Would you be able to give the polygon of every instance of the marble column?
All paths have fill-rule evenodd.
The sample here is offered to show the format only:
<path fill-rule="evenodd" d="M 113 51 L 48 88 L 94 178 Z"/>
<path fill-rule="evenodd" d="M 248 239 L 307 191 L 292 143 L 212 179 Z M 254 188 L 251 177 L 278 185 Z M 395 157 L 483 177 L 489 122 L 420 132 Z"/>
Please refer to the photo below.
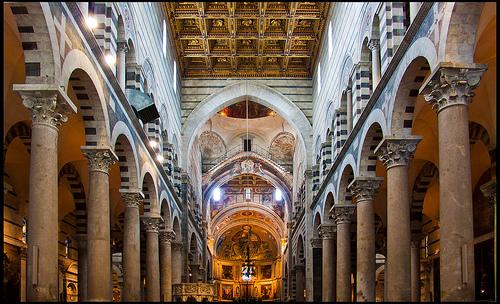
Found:
<path fill-rule="evenodd" d="M 171 246 L 172 254 L 172 264 L 173 268 L 172 275 L 172 284 L 178 284 L 182 283 L 182 275 L 183 271 L 182 260 L 182 255 L 183 243 L 181 242 L 172 242 Z"/>
<path fill-rule="evenodd" d="M 469 119 L 468 106 L 474 95 L 473 90 L 478 86 L 483 73 L 486 69 L 486 65 L 478 64 L 468 64 L 446 63 L 441 62 L 422 86 L 421 93 L 437 113 L 438 119 L 439 174 L 440 196 L 439 216 L 440 222 L 440 277 L 441 301 L 473 301 L 475 297 L 473 214 L 469 133 Z"/>
<path fill-rule="evenodd" d="M 351 249 L 350 226 L 352 217 L 356 207 L 355 205 L 339 204 L 333 207 L 335 221 L 337 228 L 337 262 L 336 269 L 337 267 L 336 276 L 336 300 L 346 302 L 351 301 Z"/>
<path fill-rule="evenodd" d="M 381 76 L 380 65 L 380 51 L 379 40 L 377 39 L 371 39 L 368 45 L 368 47 L 371 51 L 372 57 L 372 92 L 374 91 L 380 81 Z"/>
<path fill-rule="evenodd" d="M 411 302 L 420 302 L 420 242 L 421 240 L 419 236 L 414 236 L 416 237 L 412 237 L 411 244 Z"/>
<path fill-rule="evenodd" d="M 411 237 L 410 220 L 410 194 L 408 188 L 408 167 L 410 159 L 415 152 L 417 144 L 422 138 L 417 136 L 409 136 L 405 138 L 385 137 L 376 148 L 374 152 L 380 159 L 387 169 L 387 254 L 385 278 L 384 283 L 386 287 L 387 295 L 387 301 L 411 301 L 410 253 L 410 241 Z"/>
<path fill-rule="evenodd" d="M 347 134 L 351 134 L 350 133 L 352 130 L 353 124 L 353 120 L 352 101 L 352 90 L 349 86 L 346 91 L 346 96 L 347 102 L 346 100 L 347 106 Z"/>
<path fill-rule="evenodd" d="M 146 300 L 149 302 L 160 302 L 160 294 L 159 251 L 159 243 L 158 245 L 159 237 L 159 230 L 160 218 L 150 217 L 143 217 L 143 222 L 145 227 L 146 235 L 146 284 L 147 288 L 146 295 Z"/>
<path fill-rule="evenodd" d="M 127 44 L 124 40 L 123 42 L 118 42 L 117 45 L 117 79 L 119 84 L 123 91 L 124 92 L 125 92 L 126 84 L 126 52 L 128 51 L 128 47 Z"/>
<path fill-rule="evenodd" d="M 88 267 L 87 244 L 87 234 L 77 234 L 78 252 L 78 301 L 82 302 L 87 300 L 87 284 L 88 280 L 87 277 Z"/>
<path fill-rule="evenodd" d="M 13 89 L 19 93 L 23 101 L 23 105 L 31 111 L 32 118 L 31 135 L 31 148 L 29 178 L 29 201 L 27 231 L 28 248 L 27 257 L 27 301 L 58 301 L 58 173 L 58 136 L 59 126 L 67 120 L 68 107 L 63 98 L 59 98 L 63 93 L 60 88 L 50 88 L 46 85 L 13 84 Z"/>
<path fill-rule="evenodd" d="M 26 302 L 26 285 L 27 279 L 26 274 L 27 268 L 26 270 L 27 258 L 27 252 L 26 248 L 22 247 L 20 249 L 19 247 L 20 255 L 20 302 Z"/>
<path fill-rule="evenodd" d="M 162 301 L 167 302 L 172 302 L 172 263 L 171 244 L 175 237 L 175 231 L 168 229 L 166 230 L 160 230 L 160 248 L 161 256 L 160 260 L 161 290 L 161 295 Z"/>
<path fill-rule="evenodd" d="M 88 260 L 87 271 L 87 301 L 112 301 L 112 295 L 111 256 L 110 231 L 110 211 L 109 188 L 109 167 L 119 159 L 111 149 L 106 148 L 82 147 L 82 151 L 88 160 L 89 166 L 89 196 L 87 202 L 87 254 Z"/>
<path fill-rule="evenodd" d="M 350 183 L 348 187 L 351 191 L 356 199 L 357 211 L 357 250 L 356 299 L 359 302 L 375 302 L 375 284 L 376 280 L 375 271 L 376 262 L 375 247 L 375 232 L 373 203 L 374 197 L 379 188 L 383 178 L 375 177 L 358 177 Z"/>
<path fill-rule="evenodd" d="M 497 226 L 496 205 L 496 196 L 497 190 L 496 177 L 495 175 L 495 179 L 483 184 L 480 188 L 484 196 L 488 198 L 489 202 L 493 207 L 494 221 L 494 231 L 493 229 L 494 237 L 494 255 L 493 253 L 494 259 L 494 285 L 492 286 L 497 286 L 497 268 L 496 270 L 497 262 L 497 234 L 496 230 Z M 496 287 L 494 290 L 495 302 L 497 301 L 497 292 Z"/>
<path fill-rule="evenodd" d="M 322 240 L 322 248 L 323 252 L 322 257 L 322 302 L 331 302 L 335 301 L 336 295 L 336 229 L 336 225 L 333 223 L 329 224 L 321 224 L 319 227 L 320 233 Z"/>
<path fill-rule="evenodd" d="M 123 268 L 123 286 L 122 297 L 123 301 L 141 301 L 141 287 L 140 256 L 140 213 L 139 209 L 144 200 L 144 195 L 141 191 L 137 190 L 120 189 L 120 194 L 125 207 L 124 223 L 123 246 L 123 258 L 122 262 Z"/>
<path fill-rule="evenodd" d="M 304 294 L 304 278 L 305 274 L 304 271 L 305 267 L 306 266 L 298 264 L 300 265 L 295 265 L 296 286 L 296 296 L 295 301 L 298 302 L 303 302 L 305 301 Z"/>

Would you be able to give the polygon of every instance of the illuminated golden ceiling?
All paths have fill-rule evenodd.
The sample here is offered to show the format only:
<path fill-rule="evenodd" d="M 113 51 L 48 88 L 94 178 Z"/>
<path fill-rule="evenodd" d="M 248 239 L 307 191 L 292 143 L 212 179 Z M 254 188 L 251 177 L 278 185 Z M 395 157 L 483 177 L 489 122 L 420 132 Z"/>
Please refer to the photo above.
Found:
<path fill-rule="evenodd" d="M 166 2 L 168 18 L 173 32 L 177 53 L 181 61 L 183 77 L 311 77 L 311 71 L 322 35 L 324 23 L 330 3 L 312 2 Z"/>

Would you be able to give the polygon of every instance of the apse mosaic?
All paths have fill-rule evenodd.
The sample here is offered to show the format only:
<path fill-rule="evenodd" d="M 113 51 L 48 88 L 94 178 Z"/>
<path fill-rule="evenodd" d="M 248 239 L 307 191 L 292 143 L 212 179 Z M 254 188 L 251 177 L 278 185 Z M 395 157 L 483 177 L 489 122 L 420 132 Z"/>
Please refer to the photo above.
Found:
<path fill-rule="evenodd" d="M 267 260 L 272 259 L 275 257 L 277 250 L 272 237 L 264 230 L 248 225 L 243 225 L 226 233 L 218 240 L 217 248 L 218 256 L 226 260 L 239 260 L 243 261 L 247 259 L 247 252 L 251 260 Z"/>

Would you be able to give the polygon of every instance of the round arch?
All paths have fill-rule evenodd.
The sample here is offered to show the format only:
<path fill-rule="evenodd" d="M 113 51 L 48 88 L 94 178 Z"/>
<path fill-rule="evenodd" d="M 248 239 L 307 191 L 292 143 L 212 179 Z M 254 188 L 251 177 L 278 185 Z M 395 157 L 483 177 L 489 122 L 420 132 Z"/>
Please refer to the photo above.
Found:
<path fill-rule="evenodd" d="M 289 118 L 289 122 L 295 131 L 299 138 L 300 144 L 303 145 L 305 151 L 310 151 L 305 147 L 311 147 L 310 139 L 312 132 L 312 128 L 307 118 L 304 114 L 293 102 L 277 91 L 265 85 L 252 81 L 241 81 L 228 86 L 212 94 L 198 104 L 196 108 L 189 115 L 184 126 L 181 156 L 189 155 L 196 133 L 205 122 L 218 111 L 225 107 L 242 100 L 247 96 L 253 99 L 257 102 L 272 109 L 283 117 Z M 187 167 L 188 158 L 182 157 L 181 162 L 183 167 Z M 309 155 L 310 152 L 305 154 Z"/>
<path fill-rule="evenodd" d="M 339 176 L 337 180 L 336 190 L 333 193 L 338 196 L 335 197 L 335 202 L 339 202 L 340 198 L 340 186 L 342 179 L 344 173 L 348 165 L 349 166 L 350 166 L 353 173 L 358 172 L 356 168 L 356 162 L 352 154 L 346 154 L 344 159 L 342 163 L 338 168 L 340 168 L 339 172 L 341 173 L 337 176 Z M 357 178 L 357 175 L 353 176 Z M 347 187 L 347 183 L 345 186 Z"/>
<path fill-rule="evenodd" d="M 68 92 L 70 81 L 74 81 L 72 77 L 76 71 L 80 70 L 87 76 L 85 80 L 81 79 L 77 82 L 85 87 L 87 92 L 94 90 L 97 95 L 98 102 L 89 100 L 89 106 L 98 106 L 98 109 L 91 108 L 90 110 L 81 110 L 81 114 L 85 115 L 85 111 L 89 111 L 92 116 L 95 116 L 95 120 L 98 121 L 99 127 L 104 128 L 104 134 L 95 135 L 92 137 L 99 138 L 99 145 L 104 146 L 109 146 L 109 139 L 111 134 L 110 130 L 109 115 L 107 108 L 107 104 L 103 88 L 101 83 L 100 78 L 89 59 L 83 52 L 77 49 L 72 49 L 67 55 L 63 64 L 60 84 L 66 89 L 66 93 Z M 81 95 L 82 99 L 81 100 L 77 93 L 77 97 L 80 101 L 80 105 L 86 96 Z M 91 127 L 96 128 L 95 123 L 93 123 Z M 106 142 L 101 142 L 103 137 Z M 91 95 L 86 97 L 88 98 L 92 99 Z"/>
<path fill-rule="evenodd" d="M 120 176 L 122 177 L 121 188 L 126 189 L 139 189 L 139 170 L 138 172 L 139 163 L 136 146 L 131 133 L 129 129 L 124 122 L 118 121 L 114 126 L 111 138 L 111 147 L 113 147 L 119 159 L 119 166 L 128 168 L 125 170 L 120 170 Z"/>

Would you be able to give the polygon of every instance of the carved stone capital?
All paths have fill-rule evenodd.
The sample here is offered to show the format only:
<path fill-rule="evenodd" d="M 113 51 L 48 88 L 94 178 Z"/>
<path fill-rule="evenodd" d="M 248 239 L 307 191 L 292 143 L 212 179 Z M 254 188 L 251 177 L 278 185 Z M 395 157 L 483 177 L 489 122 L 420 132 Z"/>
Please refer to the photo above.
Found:
<path fill-rule="evenodd" d="M 322 224 L 317 228 L 319 229 L 319 233 L 322 239 L 334 239 L 336 238 L 336 234 L 337 228 L 335 224 Z"/>
<path fill-rule="evenodd" d="M 144 225 L 145 231 L 148 232 L 158 233 L 161 220 L 161 218 L 157 217 L 142 217 L 142 221 Z"/>
<path fill-rule="evenodd" d="M 175 240 L 175 237 L 176 235 L 174 231 L 170 229 L 166 229 L 164 230 L 160 230 L 160 235 L 159 235 L 161 243 L 170 244 Z"/>
<path fill-rule="evenodd" d="M 129 51 L 129 49 L 128 44 L 124 41 L 120 42 L 118 42 L 117 45 L 117 52 L 125 52 L 125 53 Z"/>
<path fill-rule="evenodd" d="M 348 205 L 338 204 L 340 205 L 335 205 L 333 206 L 334 214 L 334 218 L 337 225 L 342 224 L 348 224 L 350 223 L 357 205 Z"/>
<path fill-rule="evenodd" d="M 136 191 L 125 189 L 120 189 L 119 191 L 126 208 L 139 208 L 139 207 L 143 202 L 145 197 L 142 191 L 136 190 Z"/>
<path fill-rule="evenodd" d="M 63 88 L 55 85 L 39 84 L 13 84 L 13 90 L 18 92 L 22 99 L 24 106 L 31 110 L 33 125 L 39 124 L 49 126 L 57 129 L 62 123 L 67 121 L 67 115 L 70 113 L 77 113 L 77 108 L 71 101 L 64 91 Z"/>
<path fill-rule="evenodd" d="M 492 180 L 480 186 L 480 189 L 484 196 L 488 198 L 488 200 L 491 205 L 495 205 L 496 203 L 496 197 L 497 187 L 496 180 Z"/>
<path fill-rule="evenodd" d="M 366 201 L 368 200 L 373 201 L 374 196 L 377 192 L 384 178 L 378 177 L 356 177 L 348 186 L 348 188 L 356 199 L 356 202 Z"/>
<path fill-rule="evenodd" d="M 380 39 L 371 39 L 368 44 L 368 48 L 373 52 L 374 50 L 378 50 L 380 45 L 379 40 Z"/>
<path fill-rule="evenodd" d="M 310 240 L 312 248 L 322 248 L 322 239 L 320 238 L 313 238 Z"/>
<path fill-rule="evenodd" d="M 472 101 L 472 97 L 475 95 L 473 91 L 479 84 L 483 73 L 487 70 L 487 66 L 483 64 L 457 64 L 446 62 L 441 62 L 438 66 L 433 74 L 427 80 L 422 87 L 420 93 L 424 95 L 425 100 L 432 105 L 433 109 L 438 113 L 447 107 L 459 104 L 464 105 L 468 105 Z"/>
<path fill-rule="evenodd" d="M 171 244 L 171 246 L 172 250 L 177 251 L 175 250 L 179 251 L 182 251 L 183 247 L 183 243 L 181 242 L 172 241 Z"/>
<path fill-rule="evenodd" d="M 89 162 L 89 167 L 90 171 L 100 171 L 108 174 L 109 167 L 117 161 L 118 161 L 118 157 L 111 149 L 107 148 L 101 148 L 87 147 L 83 146 L 85 147 L 81 147 L 82 152 Z"/>
<path fill-rule="evenodd" d="M 388 169 L 395 166 L 407 166 L 411 157 L 413 157 L 416 150 L 417 145 L 423 137 L 417 136 L 409 136 L 404 138 L 389 137 L 385 137 L 375 149 L 374 152 L 386 167 Z"/>

